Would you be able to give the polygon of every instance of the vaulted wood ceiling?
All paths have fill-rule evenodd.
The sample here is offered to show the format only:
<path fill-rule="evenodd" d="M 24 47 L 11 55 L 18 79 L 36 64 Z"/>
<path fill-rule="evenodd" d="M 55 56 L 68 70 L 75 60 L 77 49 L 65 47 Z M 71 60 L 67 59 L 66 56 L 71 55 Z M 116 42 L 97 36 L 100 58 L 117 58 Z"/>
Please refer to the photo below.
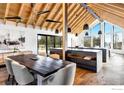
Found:
<path fill-rule="evenodd" d="M 53 20 L 62 22 L 62 4 L 60 3 L 38 3 L 34 4 L 26 3 L 6 3 L 4 4 L 0 4 L 0 19 L 1 17 L 14 16 L 20 16 L 22 19 L 21 23 L 25 24 L 25 26 L 31 25 L 34 27 L 39 26 L 42 30 L 42 28 L 55 30 L 57 29 L 61 31 L 62 31 L 62 23 L 47 22 L 44 20 L 48 19 L 52 19 Z M 105 3 L 100 4 L 98 3 L 91 3 L 87 5 L 101 18 L 110 22 L 118 25 L 122 27 L 124 27 L 124 4 L 114 3 L 116 4 L 107 3 L 103 4 Z M 79 4 L 73 3 L 69 3 L 68 6 L 68 26 L 72 29 L 72 33 L 79 33 L 83 31 L 83 25 L 86 23 L 91 24 L 95 19 L 88 11 Z M 42 10 L 42 11 L 49 10 L 50 10 L 50 12 L 42 14 L 38 16 L 37 13 Z M 15 24 L 18 25 L 18 20 L 14 19 L 9 19 L 9 21 L 13 21 L 17 23 Z M 6 19 L 2 19 L 4 24 L 7 20 Z M 30 6 L 34 5 L 33 6 L 33 7 Z"/>

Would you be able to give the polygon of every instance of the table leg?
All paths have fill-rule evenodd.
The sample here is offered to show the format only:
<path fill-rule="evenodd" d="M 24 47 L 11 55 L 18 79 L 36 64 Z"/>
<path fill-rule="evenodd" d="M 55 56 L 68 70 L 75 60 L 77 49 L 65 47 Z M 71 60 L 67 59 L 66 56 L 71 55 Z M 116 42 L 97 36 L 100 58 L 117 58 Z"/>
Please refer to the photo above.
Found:
<path fill-rule="evenodd" d="M 37 85 L 42 85 L 43 77 L 42 76 L 37 74 Z"/>

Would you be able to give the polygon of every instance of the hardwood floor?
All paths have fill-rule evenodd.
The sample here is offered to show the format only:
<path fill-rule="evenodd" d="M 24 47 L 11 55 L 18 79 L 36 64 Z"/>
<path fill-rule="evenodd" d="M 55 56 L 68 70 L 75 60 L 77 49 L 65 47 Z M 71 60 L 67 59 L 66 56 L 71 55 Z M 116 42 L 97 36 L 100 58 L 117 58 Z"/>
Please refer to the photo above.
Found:
<path fill-rule="evenodd" d="M 110 58 L 108 63 L 104 63 L 103 66 L 102 70 L 98 73 L 91 72 L 91 71 L 78 68 L 77 68 L 75 80 L 74 84 L 77 85 L 124 85 L 124 55 L 122 55 L 114 54 L 114 56 L 113 54 L 111 58 Z"/>
<path fill-rule="evenodd" d="M 124 85 L 124 55 L 113 54 L 108 63 L 104 63 L 103 66 L 102 70 L 98 73 L 95 73 L 91 71 L 85 69 L 77 68 L 76 73 L 75 82 L 74 80 L 74 85 Z M 8 75 L 6 69 L 7 68 L 0 68 L 0 85 L 4 85 Z"/>
<path fill-rule="evenodd" d="M 0 85 L 5 85 L 5 83 L 8 77 L 7 71 L 5 67 L 1 67 L 3 68 L 0 68 Z"/>

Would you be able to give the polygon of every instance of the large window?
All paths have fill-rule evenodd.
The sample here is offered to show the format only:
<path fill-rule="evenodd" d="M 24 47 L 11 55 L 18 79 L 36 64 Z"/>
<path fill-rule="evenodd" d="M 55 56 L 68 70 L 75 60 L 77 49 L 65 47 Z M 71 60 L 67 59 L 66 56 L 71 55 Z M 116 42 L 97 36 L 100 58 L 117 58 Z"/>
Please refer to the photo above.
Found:
<path fill-rule="evenodd" d="M 84 46 L 87 47 L 91 47 L 91 36 L 85 36 L 84 39 Z"/>
<path fill-rule="evenodd" d="M 91 34 L 93 38 L 93 47 L 100 47 L 100 35 L 99 37 L 98 32 L 100 29 L 100 24 L 98 24 L 94 26 L 91 30 Z"/>
<path fill-rule="evenodd" d="M 47 55 L 46 54 L 46 42 L 47 44 L 46 36 L 40 35 L 38 35 L 38 54 L 42 55 L 43 56 Z"/>
<path fill-rule="evenodd" d="M 123 30 L 122 28 L 118 26 L 105 21 L 104 22 L 104 30 L 103 28 L 104 32 L 103 31 L 101 35 L 98 35 L 98 31 L 99 31 L 101 26 L 99 25 L 101 24 L 97 24 L 89 29 L 91 30 L 89 31 L 88 32 L 89 35 L 88 36 L 84 36 L 83 38 L 84 42 L 84 46 L 87 47 L 102 47 L 99 45 L 104 45 L 105 48 L 112 49 L 122 49 L 122 44 L 123 40 L 122 35 Z M 100 42 L 103 41 L 105 42 Z M 103 27 L 103 24 L 102 25 Z M 101 43 L 103 44 L 100 44 Z"/>
<path fill-rule="evenodd" d="M 55 48 L 60 48 L 62 43 L 62 38 L 58 37 L 55 37 Z"/>
<path fill-rule="evenodd" d="M 88 34 L 88 36 L 85 36 L 84 39 L 84 46 L 87 47 L 91 47 L 91 31 L 89 29 Z"/>
<path fill-rule="evenodd" d="M 118 27 L 114 26 L 114 33 L 113 38 L 114 36 L 113 41 L 113 48 L 116 49 L 122 49 L 122 29 Z"/>
<path fill-rule="evenodd" d="M 112 34 L 113 26 L 111 24 L 107 23 L 106 22 L 104 28 L 105 26 L 104 30 L 105 28 L 105 36 L 104 34 L 105 39 L 103 40 L 105 40 L 104 44 L 105 48 L 106 48 L 110 49 L 111 47 L 111 42 L 112 44 L 111 39 L 112 41 L 111 37 L 112 39 Z"/>
<path fill-rule="evenodd" d="M 55 48 L 60 48 L 61 46 L 62 40 L 61 42 L 61 37 L 60 36 L 56 36 L 44 35 L 39 34 L 38 37 L 38 54 L 43 55 L 44 56 L 49 55 L 50 49 Z"/>
<path fill-rule="evenodd" d="M 114 49 L 122 49 L 122 28 L 119 27 L 115 25 L 113 25 L 109 23 L 105 22 L 105 36 L 104 34 L 105 40 L 105 44 L 104 42 L 105 47 L 111 49 L 111 48 Z"/>

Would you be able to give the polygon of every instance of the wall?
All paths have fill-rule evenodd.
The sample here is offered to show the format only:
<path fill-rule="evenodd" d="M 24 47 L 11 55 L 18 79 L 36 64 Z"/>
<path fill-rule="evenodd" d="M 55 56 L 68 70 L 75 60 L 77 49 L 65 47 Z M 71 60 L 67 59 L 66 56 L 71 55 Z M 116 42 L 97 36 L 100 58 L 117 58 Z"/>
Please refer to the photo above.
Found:
<path fill-rule="evenodd" d="M 74 34 L 68 33 L 68 47 L 75 47 L 77 44 L 77 39 Z"/>
<path fill-rule="evenodd" d="M 10 31 L 11 35 L 13 38 L 16 37 L 17 33 L 19 33 L 19 31 L 24 31 L 25 32 L 24 37 L 25 35 L 25 42 L 24 46 L 26 50 L 29 50 L 34 51 L 32 52 L 36 54 L 37 52 L 37 34 L 43 34 L 52 35 L 61 36 L 61 33 L 57 34 L 55 34 L 55 31 L 48 30 L 42 29 L 40 30 L 38 27 L 34 29 L 33 30 L 32 26 L 24 27 L 26 26 L 20 25 L 22 26 L 18 25 L 20 26 L 16 26 L 11 22 L 10 22 L 6 24 L 1 23 L 0 26 L 0 31 L 4 32 L 4 30 L 6 34 L 6 31 Z"/>

